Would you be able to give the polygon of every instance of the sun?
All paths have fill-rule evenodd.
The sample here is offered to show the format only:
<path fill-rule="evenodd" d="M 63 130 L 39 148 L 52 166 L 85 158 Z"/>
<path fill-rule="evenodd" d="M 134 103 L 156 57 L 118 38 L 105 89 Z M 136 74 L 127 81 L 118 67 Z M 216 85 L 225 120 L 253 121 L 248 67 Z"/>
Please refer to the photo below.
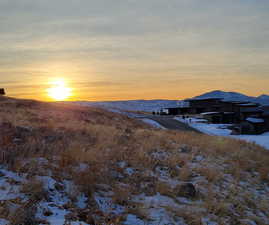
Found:
<path fill-rule="evenodd" d="M 63 101 L 67 99 L 71 96 L 71 88 L 69 88 L 66 84 L 66 83 L 63 79 L 59 79 L 50 83 L 51 85 L 51 87 L 47 89 L 48 96 L 53 99 L 57 101 Z"/>

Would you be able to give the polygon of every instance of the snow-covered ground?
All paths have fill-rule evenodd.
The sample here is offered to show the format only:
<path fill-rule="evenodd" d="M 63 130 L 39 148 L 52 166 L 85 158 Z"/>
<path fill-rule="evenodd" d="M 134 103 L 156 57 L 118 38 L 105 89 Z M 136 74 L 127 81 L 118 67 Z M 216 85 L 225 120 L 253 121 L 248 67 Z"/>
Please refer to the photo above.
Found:
<path fill-rule="evenodd" d="M 146 118 L 143 119 L 141 119 L 143 122 L 148 124 L 152 126 L 153 127 L 163 129 L 167 129 L 162 126 L 157 122 L 153 120 Z"/>
<path fill-rule="evenodd" d="M 253 142 L 264 147 L 265 148 L 269 150 L 269 132 L 259 135 L 231 135 L 232 130 L 227 128 L 231 125 L 227 124 L 211 124 L 205 123 L 205 121 L 200 119 L 192 118 L 183 119 L 182 117 L 175 117 L 175 119 L 181 122 L 185 123 L 194 128 L 200 131 L 209 135 L 211 135 L 224 136 L 238 139 L 245 140 L 249 142 Z"/>

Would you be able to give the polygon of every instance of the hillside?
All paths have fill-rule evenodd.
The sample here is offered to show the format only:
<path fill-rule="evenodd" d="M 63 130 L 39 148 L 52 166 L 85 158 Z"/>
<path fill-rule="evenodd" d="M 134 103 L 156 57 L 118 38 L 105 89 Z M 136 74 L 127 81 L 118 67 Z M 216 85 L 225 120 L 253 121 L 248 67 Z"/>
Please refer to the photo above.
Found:
<path fill-rule="evenodd" d="M 193 133 L 187 133 L 157 129 L 125 116 L 98 108 L 58 103 L 49 103 L 0 97 L 0 224 L 21 225 L 47 224 L 56 225 L 70 224 L 77 225 L 113 224 L 118 225 L 163 225 L 167 224 L 190 225 L 236 225 L 269 224 L 269 152 L 256 145 L 242 141 Z"/>
<path fill-rule="evenodd" d="M 244 101 L 255 102 L 264 105 L 269 105 L 269 96 L 267 95 L 261 95 L 257 97 L 248 96 L 240 93 L 234 92 L 228 92 L 217 90 L 215 91 L 209 92 L 195 97 L 193 97 L 197 99 L 210 98 L 223 98 L 224 100 L 233 101 Z"/>

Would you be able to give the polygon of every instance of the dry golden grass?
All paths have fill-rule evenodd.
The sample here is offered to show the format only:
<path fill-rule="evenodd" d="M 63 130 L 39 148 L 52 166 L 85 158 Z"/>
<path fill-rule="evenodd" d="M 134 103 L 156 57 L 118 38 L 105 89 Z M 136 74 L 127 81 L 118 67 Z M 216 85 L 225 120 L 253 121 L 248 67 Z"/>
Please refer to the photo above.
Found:
<path fill-rule="evenodd" d="M 259 184 L 263 182 L 269 182 L 268 174 L 269 152 L 256 145 L 242 141 L 193 133 L 153 129 L 139 121 L 117 114 L 96 108 L 57 103 L 45 103 L 28 100 L 20 100 L 1 97 L 0 102 L 0 163 L 8 166 L 12 170 L 27 173 L 33 176 L 42 174 L 44 172 L 40 166 L 32 161 L 25 166 L 24 161 L 30 159 L 40 157 L 48 159 L 53 175 L 61 179 L 63 172 L 68 179 L 72 179 L 88 197 L 92 198 L 93 193 L 98 189 L 98 184 L 108 184 L 115 194 L 113 198 L 114 202 L 121 205 L 128 205 L 129 210 L 146 219 L 145 211 L 140 208 L 132 208 L 129 197 L 133 194 L 146 193 L 153 196 L 157 192 L 172 198 L 176 197 L 173 189 L 166 183 L 153 179 L 146 171 L 153 171 L 158 165 L 169 168 L 170 176 L 182 182 L 188 182 L 199 174 L 207 178 L 208 182 L 213 183 L 223 182 L 223 174 L 230 174 L 235 178 L 236 182 L 251 177 L 253 183 Z M 204 205 L 208 212 L 224 217 L 228 214 L 228 203 L 236 205 L 236 196 L 240 190 L 230 190 L 231 199 L 218 201 L 216 191 L 212 189 L 206 198 Z M 46 196 L 39 183 L 34 180 L 23 186 L 23 192 L 30 193 L 36 201 Z M 173 212 L 187 220 L 189 224 L 201 224 L 201 213 L 187 211 Z M 121 178 L 114 175 L 121 174 L 125 171 L 116 164 L 122 161 L 126 162 L 131 167 L 141 172 L 141 173 Z M 193 168 L 189 165 L 194 161 L 196 156 L 206 157 L 206 163 Z M 167 157 L 160 159 L 153 158 L 152 154 L 160 150 L 167 152 Z M 82 163 L 89 165 L 88 169 L 81 171 L 74 169 Z M 259 207 L 253 203 L 253 199 L 246 196 L 244 196 L 250 207 Z M 118 184 L 121 180 L 130 186 L 129 187 L 119 188 Z M 269 203 L 264 200 L 260 206 L 261 210 L 266 208 Z M 218 167 L 210 168 L 210 162 L 221 165 Z M 25 221 L 32 212 L 25 211 Z M 11 220 L 13 224 L 17 223 L 14 216 Z M 251 176 L 255 172 L 259 176 Z M 241 212 L 245 209 L 236 209 Z"/>

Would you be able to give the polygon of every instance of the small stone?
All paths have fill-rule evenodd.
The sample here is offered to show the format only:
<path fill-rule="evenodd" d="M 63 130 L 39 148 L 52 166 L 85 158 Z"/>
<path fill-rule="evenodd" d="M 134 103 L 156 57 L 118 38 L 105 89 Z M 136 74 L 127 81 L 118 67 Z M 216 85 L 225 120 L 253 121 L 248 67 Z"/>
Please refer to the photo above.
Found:
<path fill-rule="evenodd" d="M 187 183 L 177 186 L 177 195 L 183 197 L 189 198 L 193 198 L 196 197 L 197 193 L 195 186 L 191 183 Z"/>
<path fill-rule="evenodd" d="M 54 214 L 49 210 L 45 210 L 43 213 L 44 216 L 48 217 Z"/>
<path fill-rule="evenodd" d="M 184 153 L 190 153 L 191 152 L 191 148 L 190 147 L 186 145 L 182 145 L 179 150 L 179 152 Z"/>

